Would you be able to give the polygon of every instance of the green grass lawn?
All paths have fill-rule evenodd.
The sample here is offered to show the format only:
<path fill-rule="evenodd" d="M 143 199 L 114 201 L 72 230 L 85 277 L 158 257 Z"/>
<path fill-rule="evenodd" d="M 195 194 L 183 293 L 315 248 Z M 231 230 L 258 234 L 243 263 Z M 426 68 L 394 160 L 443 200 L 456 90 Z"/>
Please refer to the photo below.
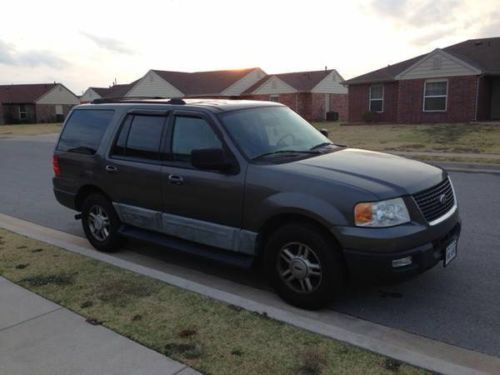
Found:
<path fill-rule="evenodd" d="M 59 133 L 63 124 L 57 123 L 49 123 L 47 124 L 28 124 L 6 125 L 0 125 L 0 138 L 19 136 L 34 135 L 39 135 Z"/>
<path fill-rule="evenodd" d="M 31 239 L 0 229 L 0 275 L 42 296 L 76 312 L 95 324 L 101 324 L 148 347 L 208 374 L 306 374 L 310 375 L 329 374 L 423 374 L 427 372 L 396 361 L 280 322 L 167 284 Z"/>
<path fill-rule="evenodd" d="M 352 147 L 383 151 L 447 152 L 460 153 L 500 153 L 500 125 L 490 124 L 443 124 L 421 125 L 354 125 L 350 126 L 342 125 L 338 122 L 322 122 L 313 124 L 318 128 L 328 129 L 330 137 L 334 142 Z"/>

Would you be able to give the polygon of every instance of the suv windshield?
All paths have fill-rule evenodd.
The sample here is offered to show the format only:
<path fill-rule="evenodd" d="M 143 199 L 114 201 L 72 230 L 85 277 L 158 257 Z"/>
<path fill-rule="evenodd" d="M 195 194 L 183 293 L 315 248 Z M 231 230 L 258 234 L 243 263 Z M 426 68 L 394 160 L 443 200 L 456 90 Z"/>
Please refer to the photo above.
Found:
<path fill-rule="evenodd" d="M 222 117 L 223 124 L 232 137 L 240 146 L 248 158 L 253 159 L 275 155 L 284 156 L 318 154 L 317 148 L 331 144 L 331 142 L 310 124 L 292 110 L 286 107 L 263 107 L 225 113 Z"/>

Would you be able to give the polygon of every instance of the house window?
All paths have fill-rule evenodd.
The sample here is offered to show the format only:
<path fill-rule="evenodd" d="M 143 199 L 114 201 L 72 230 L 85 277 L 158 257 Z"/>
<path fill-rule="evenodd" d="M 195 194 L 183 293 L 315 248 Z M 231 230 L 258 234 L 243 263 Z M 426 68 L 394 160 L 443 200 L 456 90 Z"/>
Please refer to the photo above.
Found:
<path fill-rule="evenodd" d="M 380 84 L 376 84 L 378 85 L 374 85 L 370 86 L 369 93 L 369 111 L 372 112 L 383 112 L 384 106 L 384 86 Z"/>
<path fill-rule="evenodd" d="M 279 95 L 270 95 L 270 96 L 269 100 L 275 102 L 279 102 Z"/>
<path fill-rule="evenodd" d="M 434 81 L 426 81 L 424 88 L 424 99 L 423 112 L 442 112 L 447 110 L 448 81 L 444 80 L 437 81 L 433 80 Z"/>
<path fill-rule="evenodd" d="M 20 104 L 19 107 L 19 119 L 21 119 L 22 120 L 27 118 L 27 114 L 26 105 L 22 104 Z"/>

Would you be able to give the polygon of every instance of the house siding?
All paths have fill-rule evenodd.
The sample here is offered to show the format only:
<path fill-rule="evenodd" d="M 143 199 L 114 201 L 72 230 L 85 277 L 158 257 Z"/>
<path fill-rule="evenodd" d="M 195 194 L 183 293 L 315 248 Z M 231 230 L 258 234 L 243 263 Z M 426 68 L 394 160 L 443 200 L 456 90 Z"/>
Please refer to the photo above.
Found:
<path fill-rule="evenodd" d="M 171 98 L 169 97 L 184 97 L 184 94 L 176 88 L 171 84 L 166 81 L 153 71 L 149 71 L 143 78 L 138 81 L 135 85 L 125 96 L 128 97 L 152 97 L 154 96 Z"/>
<path fill-rule="evenodd" d="M 346 87 L 340 83 L 343 79 L 339 74 L 333 71 L 329 74 L 322 80 L 311 90 L 313 93 L 342 94 L 347 94 L 348 91 Z"/>
<path fill-rule="evenodd" d="M 292 87 L 279 78 L 273 76 L 271 77 L 251 93 L 257 95 L 280 94 L 295 93 L 298 91 Z"/>
<path fill-rule="evenodd" d="M 365 113 L 369 112 L 369 91 L 371 84 L 361 84 L 357 85 L 349 85 L 348 106 L 348 120 L 352 122 L 360 122 L 364 121 L 363 117 Z M 388 82 L 383 83 L 384 91 L 384 95 L 383 112 L 375 114 L 375 121 L 382 122 L 396 122 L 399 96 L 399 82 Z"/>
<path fill-rule="evenodd" d="M 87 103 L 92 101 L 96 99 L 100 99 L 101 97 L 99 94 L 92 89 L 90 88 L 88 88 L 80 98 L 80 102 L 83 103 Z"/>
<path fill-rule="evenodd" d="M 71 105 L 75 105 L 79 104 L 79 100 L 77 96 L 63 86 L 62 85 L 58 85 L 55 87 L 36 101 L 36 104 L 48 104 Z"/>
<path fill-rule="evenodd" d="M 41 123 L 51 123 L 62 122 L 67 116 L 73 105 L 67 104 L 62 105 L 63 115 L 62 117 L 58 117 L 56 113 L 56 105 L 46 104 L 37 104 L 35 108 L 36 122 Z"/>
<path fill-rule="evenodd" d="M 249 73 L 239 80 L 224 90 L 221 94 L 223 96 L 237 96 L 241 95 L 244 91 L 248 89 L 256 83 L 265 76 L 265 72 L 260 69 L 255 69 Z"/>
<path fill-rule="evenodd" d="M 402 80 L 422 79 L 446 77 L 465 76 L 473 75 L 478 73 L 478 71 L 446 53 L 442 51 L 437 51 L 424 58 L 412 67 L 395 78 Z"/>
<path fill-rule="evenodd" d="M 450 122 L 468 122 L 476 120 L 476 105 L 478 77 L 474 76 L 465 76 L 461 77 L 448 77 L 448 87 L 447 110 L 444 112 L 423 112 L 423 100 L 425 79 L 399 81 L 399 101 L 397 121 L 401 123 L 427 123 Z"/>
<path fill-rule="evenodd" d="M 6 124 L 32 123 L 36 122 L 36 116 L 35 105 L 27 103 L 28 104 L 24 104 L 26 112 L 26 118 L 21 119 L 19 114 L 20 104 L 2 104 L 3 119 L 3 123 Z"/>

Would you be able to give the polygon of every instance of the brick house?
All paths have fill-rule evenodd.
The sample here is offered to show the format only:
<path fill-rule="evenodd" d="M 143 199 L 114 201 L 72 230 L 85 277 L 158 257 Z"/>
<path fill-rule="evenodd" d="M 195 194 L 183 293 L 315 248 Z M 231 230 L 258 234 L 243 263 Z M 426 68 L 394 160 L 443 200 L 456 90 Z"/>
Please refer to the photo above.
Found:
<path fill-rule="evenodd" d="M 345 81 L 349 88 L 348 100 L 349 114 L 348 118 L 350 122 L 372 121 L 379 122 L 419 123 L 456 122 L 500 120 L 500 37 L 470 40 L 428 53 Z"/>
<path fill-rule="evenodd" d="M 7 85 L 0 85 L 0 124 L 35 123 L 62 122 L 72 106 L 79 104 L 79 98 L 62 84 L 56 83 L 51 84 L 29 84 Z"/>
<path fill-rule="evenodd" d="M 327 112 L 337 112 L 340 120 L 345 120 L 347 117 L 347 88 L 341 83 L 345 79 L 335 70 L 328 70 L 289 73 L 268 75 L 248 89 L 242 95 L 242 97 L 255 100 L 277 101 L 288 106 L 305 118 L 309 120 L 325 120 Z"/>
<path fill-rule="evenodd" d="M 191 73 L 174 71 L 150 70 L 141 79 L 126 85 L 115 85 L 108 88 L 89 87 L 81 97 L 81 102 L 89 102 L 95 99 L 118 97 L 141 97 L 218 98 L 237 99 L 274 100 L 284 103 L 308 119 L 313 120 L 325 120 L 326 112 L 337 111 L 342 119 L 347 117 L 347 89 L 340 83 L 344 79 L 334 70 L 292 73 L 273 75 L 267 75 L 261 68 L 248 68 L 250 69 L 208 71 Z"/>

